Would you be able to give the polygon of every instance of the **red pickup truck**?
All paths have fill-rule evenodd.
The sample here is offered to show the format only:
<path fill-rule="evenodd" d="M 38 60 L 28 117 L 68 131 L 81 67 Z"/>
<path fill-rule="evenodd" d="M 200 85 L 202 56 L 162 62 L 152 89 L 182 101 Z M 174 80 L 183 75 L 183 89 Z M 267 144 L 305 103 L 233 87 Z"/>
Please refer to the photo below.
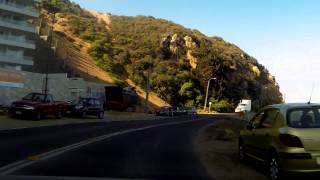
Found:
<path fill-rule="evenodd" d="M 20 101 L 13 102 L 11 106 L 9 111 L 12 115 L 17 116 L 26 117 L 26 116 L 34 118 L 36 120 L 41 120 L 41 118 L 47 115 L 55 115 L 59 120 L 62 116 L 67 110 L 68 105 L 66 102 L 56 101 L 53 100 L 53 96 L 50 94 L 35 93 L 31 93 L 26 96 Z"/>

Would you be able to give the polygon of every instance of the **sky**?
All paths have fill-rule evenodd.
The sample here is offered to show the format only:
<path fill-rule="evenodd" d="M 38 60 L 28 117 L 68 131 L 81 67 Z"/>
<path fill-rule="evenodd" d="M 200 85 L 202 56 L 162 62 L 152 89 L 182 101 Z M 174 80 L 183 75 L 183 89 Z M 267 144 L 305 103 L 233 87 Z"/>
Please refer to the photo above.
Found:
<path fill-rule="evenodd" d="M 236 45 L 258 60 L 262 64 L 274 75 L 287 102 L 308 102 L 313 88 L 314 87 L 312 102 L 320 102 L 320 7 L 320 1 L 316 0 L 157 0 L 72 0 L 85 8 L 102 12 L 107 12 L 116 15 L 125 15 L 129 16 L 144 15 L 152 16 L 169 20 L 182 25 L 188 28 L 196 29 L 208 36 L 219 36 Z"/>

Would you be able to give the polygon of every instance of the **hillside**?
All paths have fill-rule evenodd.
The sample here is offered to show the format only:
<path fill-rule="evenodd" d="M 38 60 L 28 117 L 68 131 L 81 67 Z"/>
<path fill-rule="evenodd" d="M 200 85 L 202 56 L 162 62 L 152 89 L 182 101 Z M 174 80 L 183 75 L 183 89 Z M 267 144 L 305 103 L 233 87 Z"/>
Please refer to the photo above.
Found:
<path fill-rule="evenodd" d="M 62 64 L 63 70 L 66 72 L 71 73 L 71 76 L 79 76 L 86 79 L 90 81 L 107 83 L 112 84 L 118 84 L 130 86 L 135 88 L 137 93 L 140 98 L 141 104 L 143 105 L 145 101 L 146 94 L 144 90 L 129 79 L 121 79 L 116 75 L 106 71 L 99 67 L 93 59 L 88 53 L 89 48 L 92 47 L 90 43 L 74 34 L 69 26 L 69 19 L 64 17 L 64 13 L 56 12 L 56 19 L 54 25 L 54 30 L 52 43 L 54 48 L 55 55 L 60 59 L 58 61 L 56 58 L 56 64 Z M 47 42 L 50 34 L 50 30 L 52 23 L 53 18 L 52 13 L 49 12 L 47 8 L 40 9 L 41 13 L 42 21 L 40 31 L 40 36 Z M 154 92 L 150 92 L 149 96 L 149 100 L 152 107 L 159 107 L 164 106 L 169 104 L 157 96 Z M 101 15 L 101 17 L 99 13 L 92 11 L 85 11 L 90 15 L 96 16 L 102 20 L 107 22 L 107 16 Z M 44 65 L 39 63 L 37 64 Z"/>
<path fill-rule="evenodd" d="M 214 76 L 218 79 L 212 83 L 210 96 L 217 110 L 231 110 L 240 99 L 247 98 L 253 99 L 254 108 L 268 104 L 282 102 L 282 97 L 275 79 L 263 65 L 235 45 L 227 42 L 219 37 L 207 37 L 197 30 L 192 30 L 166 20 L 143 16 L 132 17 L 118 16 L 88 11 L 67 0 L 56 1 L 48 0 L 42 2 L 42 10 L 48 14 L 56 11 L 58 19 L 55 24 L 55 31 L 64 36 L 68 40 L 72 40 L 74 44 L 78 44 L 83 55 L 89 56 L 86 60 L 91 63 L 90 67 L 98 66 L 115 82 L 121 84 L 134 83 L 145 88 L 149 73 L 151 89 L 161 98 L 173 105 L 196 106 L 203 104 L 207 80 Z"/>

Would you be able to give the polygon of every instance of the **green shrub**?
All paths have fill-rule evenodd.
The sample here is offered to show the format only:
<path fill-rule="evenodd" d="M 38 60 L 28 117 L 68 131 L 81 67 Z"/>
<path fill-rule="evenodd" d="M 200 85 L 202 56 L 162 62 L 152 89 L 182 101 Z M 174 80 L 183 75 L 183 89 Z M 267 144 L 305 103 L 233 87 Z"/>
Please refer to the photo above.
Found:
<path fill-rule="evenodd" d="M 222 101 L 216 101 L 212 102 L 211 109 L 211 110 L 223 113 L 229 112 L 233 112 L 234 108 L 234 105 L 225 100 L 220 100 Z"/>

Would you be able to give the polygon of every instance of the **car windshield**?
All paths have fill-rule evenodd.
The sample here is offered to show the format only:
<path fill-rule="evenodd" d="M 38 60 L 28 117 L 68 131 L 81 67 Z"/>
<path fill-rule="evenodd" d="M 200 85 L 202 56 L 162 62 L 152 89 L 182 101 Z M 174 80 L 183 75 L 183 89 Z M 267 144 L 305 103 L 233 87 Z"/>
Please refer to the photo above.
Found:
<path fill-rule="evenodd" d="M 320 0 L 0 0 L 0 180 L 5 179 L 2 175 L 21 176 L 45 176 L 56 177 L 60 179 L 96 178 L 133 179 L 253 179 L 266 179 L 269 174 L 246 165 L 257 163 L 240 164 L 247 158 L 264 161 L 269 173 L 275 173 L 273 178 L 282 177 L 282 171 L 320 171 L 320 130 L 320 120 L 320 83 Z M 268 142 L 282 143 L 283 138 L 291 145 L 302 147 L 297 138 L 289 136 L 294 132 L 302 131 L 311 136 L 310 130 L 319 136 L 315 140 L 319 147 L 312 147 L 317 154 L 306 160 L 301 158 L 310 151 L 282 151 L 282 147 Z M 286 124 L 285 129 L 293 130 L 282 136 L 277 127 L 281 124 Z M 315 85 L 310 104 L 306 102 L 310 96 L 313 81 Z M 287 112 L 282 111 L 288 107 L 300 107 Z M 299 160 L 303 160 L 306 166 L 300 165 Z"/>
<path fill-rule="evenodd" d="M 45 97 L 45 95 L 43 94 L 34 94 L 33 99 L 32 97 L 32 101 L 37 101 L 41 102 L 44 101 Z"/>
<path fill-rule="evenodd" d="M 290 127 L 297 128 L 320 128 L 320 107 L 315 107 L 311 108 L 296 108 L 288 111 L 287 120 L 288 118 L 288 124 Z"/>
<path fill-rule="evenodd" d="M 86 98 L 82 98 L 78 101 L 78 105 L 79 104 L 85 105 L 88 101 L 88 99 Z"/>
<path fill-rule="evenodd" d="M 32 100 L 33 96 L 33 94 L 29 94 L 22 99 L 24 100 Z"/>
<path fill-rule="evenodd" d="M 45 95 L 43 94 L 29 94 L 23 98 L 23 100 L 34 101 L 40 101 L 38 102 L 44 101 L 45 97 Z"/>

